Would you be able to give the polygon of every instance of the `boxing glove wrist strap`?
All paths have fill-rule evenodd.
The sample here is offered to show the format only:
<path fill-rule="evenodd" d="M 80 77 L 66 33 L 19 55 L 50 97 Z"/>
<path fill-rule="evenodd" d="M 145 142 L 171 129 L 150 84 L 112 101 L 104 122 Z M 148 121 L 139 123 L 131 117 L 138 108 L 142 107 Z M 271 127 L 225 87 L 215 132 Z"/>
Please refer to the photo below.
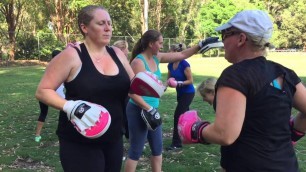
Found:
<path fill-rule="evenodd" d="M 184 81 L 177 81 L 177 87 L 182 87 L 184 85 Z"/>
<path fill-rule="evenodd" d="M 203 137 L 202 133 L 203 129 L 209 125 L 210 123 L 207 121 L 199 121 L 195 123 L 194 123 L 192 127 L 192 137 L 197 140 L 198 140 L 199 143 L 206 144 L 210 144 L 210 143 L 206 141 L 207 140 Z"/>
<path fill-rule="evenodd" d="M 290 121 L 291 137 L 292 141 L 295 142 L 296 142 L 301 139 L 301 138 L 305 136 L 305 132 L 301 132 L 301 131 L 295 129 L 294 126 L 294 118 L 291 118 Z"/>
<path fill-rule="evenodd" d="M 146 111 L 149 112 L 154 108 L 152 106 Z"/>

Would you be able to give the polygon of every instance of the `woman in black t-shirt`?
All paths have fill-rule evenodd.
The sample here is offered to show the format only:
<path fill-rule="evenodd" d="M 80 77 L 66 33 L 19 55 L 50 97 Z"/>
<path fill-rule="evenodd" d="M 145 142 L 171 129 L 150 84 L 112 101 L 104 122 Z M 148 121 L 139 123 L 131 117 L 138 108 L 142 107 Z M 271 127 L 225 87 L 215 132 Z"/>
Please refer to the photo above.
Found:
<path fill-rule="evenodd" d="M 225 59 L 234 64 L 224 70 L 216 83 L 215 96 L 213 105 L 216 112 L 216 118 L 214 123 L 189 118 L 185 115 L 182 115 L 179 124 L 181 137 L 188 143 L 211 143 L 221 145 L 221 164 L 223 171 L 230 172 L 269 172 L 273 171 L 282 172 L 299 172 L 298 164 L 292 143 L 292 141 L 296 141 L 305 135 L 306 127 L 306 90 L 301 81 L 294 71 L 287 68 L 277 63 L 270 61 L 265 58 L 266 52 L 272 33 L 273 25 L 269 17 L 265 12 L 258 10 L 246 10 L 236 14 L 229 22 L 217 28 L 216 31 L 221 31 L 225 52 Z M 299 111 L 295 118 L 290 119 L 292 107 Z"/>

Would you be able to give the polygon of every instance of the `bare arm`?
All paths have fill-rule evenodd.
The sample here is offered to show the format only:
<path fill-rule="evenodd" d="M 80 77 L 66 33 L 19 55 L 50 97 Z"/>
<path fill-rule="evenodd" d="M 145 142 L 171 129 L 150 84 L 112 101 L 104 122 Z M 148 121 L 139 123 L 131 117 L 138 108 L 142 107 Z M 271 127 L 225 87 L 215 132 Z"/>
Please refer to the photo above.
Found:
<path fill-rule="evenodd" d="M 168 69 L 167 75 L 167 79 L 165 83 L 165 86 L 168 87 L 169 86 L 167 81 L 171 76 L 171 74 L 169 70 Z"/>
<path fill-rule="evenodd" d="M 208 142 L 223 145 L 229 145 L 233 143 L 237 139 L 240 134 L 245 116 L 246 106 L 246 97 L 240 92 L 234 89 L 227 87 L 219 87 L 218 90 L 216 100 L 217 101 L 216 116 L 215 122 L 205 128 L 202 132 L 202 134 Z"/>
<path fill-rule="evenodd" d="M 305 86 L 301 83 L 300 83 L 296 85 L 296 92 L 293 98 L 294 102 L 293 105 L 294 109 L 295 107 L 299 112 L 296 117 L 294 123 L 294 128 L 299 131 L 306 132 L 306 90 Z"/>
<path fill-rule="evenodd" d="M 167 78 L 168 80 L 171 76 L 171 74 L 169 70 L 168 70 L 167 74 Z"/>
<path fill-rule="evenodd" d="M 144 101 L 142 97 L 136 94 L 129 94 L 129 96 L 138 106 L 142 108 L 142 109 L 149 110 L 151 106 Z M 140 73 L 138 72 L 146 71 L 145 68 L 144 64 L 143 63 L 140 59 L 134 59 L 131 64 L 131 66 L 135 74 Z"/>
<path fill-rule="evenodd" d="M 190 67 L 186 67 L 184 71 L 185 77 L 186 75 L 187 81 L 186 79 L 183 83 L 184 85 L 188 85 L 193 83 L 193 79 L 192 74 Z"/>
<path fill-rule="evenodd" d="M 162 53 L 158 53 L 157 55 L 158 60 L 159 58 L 160 63 L 166 63 L 178 61 L 185 59 L 190 57 L 196 53 L 197 53 L 200 47 L 197 45 L 194 46 L 185 50 L 181 52 L 176 52 Z"/>
<path fill-rule="evenodd" d="M 81 64 L 81 61 L 79 60 L 77 52 L 72 48 L 68 48 L 64 50 L 58 55 L 49 63 L 43 76 L 39 84 L 35 95 L 37 99 L 57 109 L 62 110 L 63 107 L 66 101 L 66 100 L 57 94 L 55 90 L 64 82 L 72 79 L 77 69 Z"/>

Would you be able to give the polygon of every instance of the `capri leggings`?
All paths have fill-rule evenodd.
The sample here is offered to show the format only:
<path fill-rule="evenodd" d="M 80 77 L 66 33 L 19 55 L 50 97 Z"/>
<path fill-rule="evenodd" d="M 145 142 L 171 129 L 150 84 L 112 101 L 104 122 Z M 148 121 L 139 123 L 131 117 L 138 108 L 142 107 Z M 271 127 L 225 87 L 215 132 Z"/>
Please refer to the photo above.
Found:
<path fill-rule="evenodd" d="M 142 154 L 144 146 L 146 139 L 148 140 L 150 147 L 152 156 L 160 156 L 162 153 L 162 129 L 161 125 L 154 131 L 148 130 L 146 125 L 141 116 L 141 111 L 142 109 L 136 105 L 130 102 L 129 102 L 126 109 L 128 122 L 129 130 L 129 135 L 130 147 L 128 153 L 128 157 L 133 160 L 138 161 L 140 157 Z"/>
<path fill-rule="evenodd" d="M 109 143 L 94 144 L 82 143 L 75 142 L 62 139 L 59 140 L 60 146 L 60 158 L 63 169 L 66 172 L 120 172 L 122 164 L 123 148 L 123 142 L 122 137 L 118 141 Z"/>
<path fill-rule="evenodd" d="M 40 110 L 40 114 L 38 120 L 38 121 L 43 122 L 45 122 L 46 117 L 48 113 L 48 105 L 45 104 L 39 101 Z"/>

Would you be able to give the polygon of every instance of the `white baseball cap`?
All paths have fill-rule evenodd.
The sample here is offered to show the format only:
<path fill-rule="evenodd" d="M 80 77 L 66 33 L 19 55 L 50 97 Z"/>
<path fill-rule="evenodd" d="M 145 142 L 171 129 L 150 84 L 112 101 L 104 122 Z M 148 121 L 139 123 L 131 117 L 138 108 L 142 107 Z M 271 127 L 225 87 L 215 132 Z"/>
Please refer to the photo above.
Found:
<path fill-rule="evenodd" d="M 238 13 L 226 23 L 220 26 L 215 29 L 217 31 L 221 31 L 227 29 L 231 27 L 234 27 L 242 31 L 252 35 L 261 37 L 266 39 L 270 39 L 272 35 L 273 27 L 271 20 L 266 12 L 259 10 L 245 10 Z"/>

